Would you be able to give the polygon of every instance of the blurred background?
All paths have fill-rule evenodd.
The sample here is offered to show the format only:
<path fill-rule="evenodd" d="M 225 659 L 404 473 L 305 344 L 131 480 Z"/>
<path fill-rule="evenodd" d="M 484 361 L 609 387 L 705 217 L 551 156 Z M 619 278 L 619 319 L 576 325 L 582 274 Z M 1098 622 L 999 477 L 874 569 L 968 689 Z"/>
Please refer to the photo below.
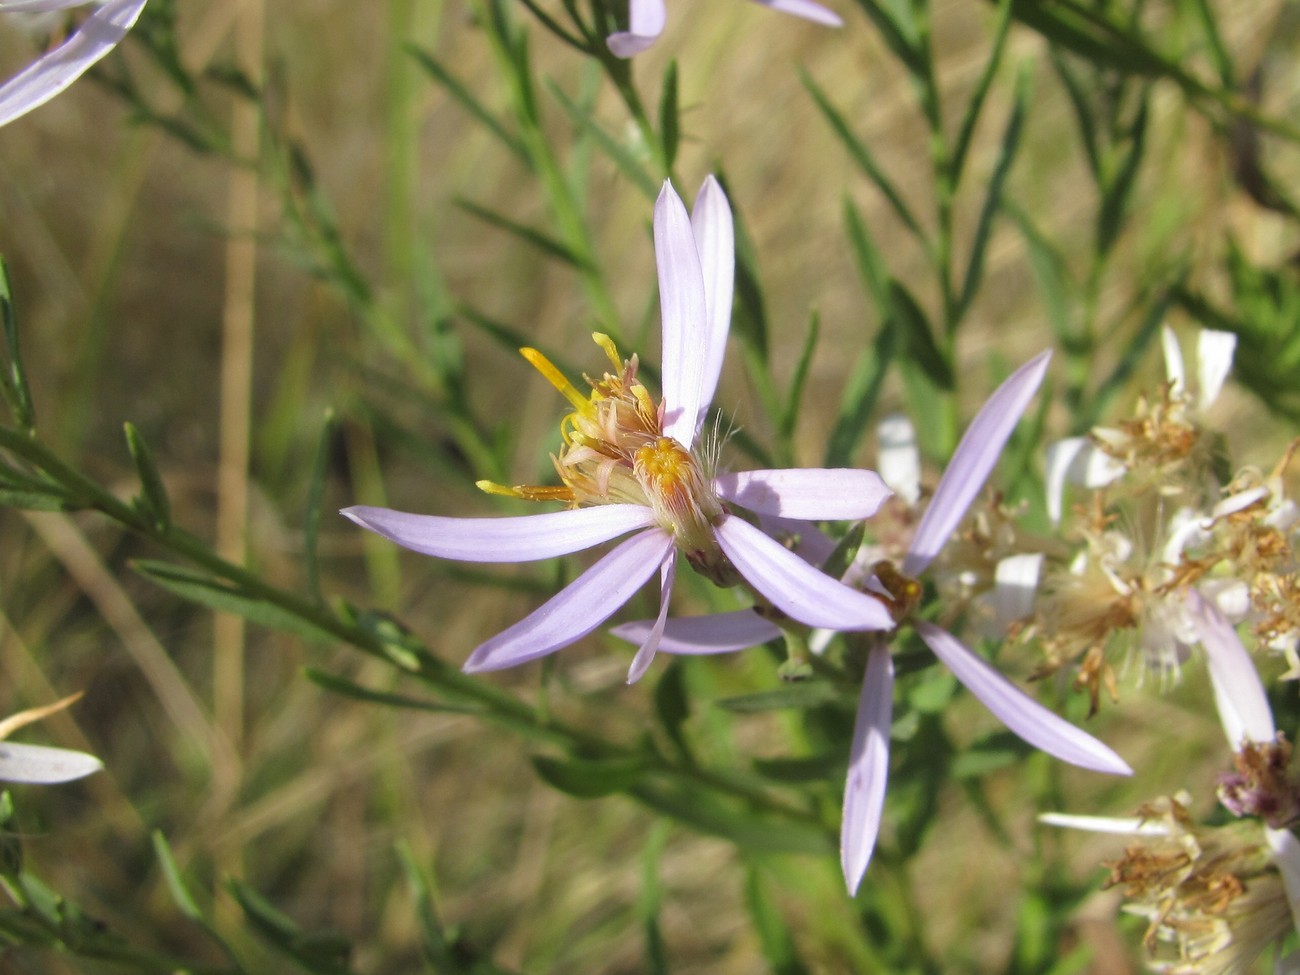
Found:
<path fill-rule="evenodd" d="M 512 349 L 533 343 L 575 377 L 604 367 L 589 333 L 609 330 L 653 370 L 660 358 L 650 211 L 663 163 L 602 66 L 546 30 L 524 6 L 501 5 L 527 45 L 538 123 L 529 129 L 487 5 L 411 0 L 345 4 L 306 0 L 153 0 L 123 50 L 57 100 L 0 131 L 0 230 L 41 437 L 62 457 L 125 499 L 139 487 L 122 428 L 129 421 L 151 446 L 177 523 L 273 585 L 387 613 L 453 666 L 581 565 L 467 568 L 398 551 L 333 514 L 353 502 L 445 515 L 519 513 L 473 488 L 481 476 L 509 483 L 546 479 L 564 404 Z M 281 958 L 250 932 L 223 878 L 238 877 L 303 929 L 347 939 L 355 972 L 414 972 L 425 934 L 406 863 L 426 875 L 462 971 L 609 972 L 889 971 L 871 937 L 875 915 L 914 937 L 918 972 L 1138 971 L 1141 922 L 1117 924 L 1097 864 L 1118 847 L 1102 838 L 1050 835 L 1033 820 L 1046 796 L 1075 811 L 1120 815 L 1153 796 L 1188 786 L 1207 810 L 1223 752 L 1199 667 L 1173 688 L 1125 672 L 1120 702 L 1086 724 L 1142 773 L 1129 784 L 1061 767 L 1040 755 L 933 787 L 933 824 L 905 864 L 879 852 L 862 902 L 845 898 L 836 856 L 748 850 L 657 816 L 625 796 L 575 799 L 537 777 L 532 759 L 548 747 L 472 715 L 377 706 L 309 680 L 306 667 L 388 693 L 412 693 L 389 662 L 187 603 L 132 568 L 167 553 L 95 511 L 4 511 L 0 557 L 0 705 L 8 713 L 84 689 L 85 699 L 25 738 L 93 751 L 107 769 L 79 785 L 17 789 L 26 859 L 46 882 L 131 943 L 223 970 L 220 946 L 176 908 L 150 838 L 162 833 L 206 914 L 256 971 L 280 970 Z M 681 139 L 672 172 L 688 201 L 710 171 L 724 178 L 762 298 L 741 304 L 717 403 L 765 456 L 804 466 L 874 463 L 874 419 L 918 403 L 904 370 L 889 370 L 856 420 L 854 384 L 869 384 L 883 316 L 864 277 L 857 225 L 936 330 L 957 380 L 923 439 L 932 486 L 954 436 L 1008 368 L 1055 346 L 1044 431 L 1061 436 L 1121 411 L 1164 375 L 1152 328 L 1167 319 L 1187 341 L 1212 310 L 1261 329 L 1242 338 L 1244 378 L 1215 408 L 1237 462 L 1270 466 L 1295 430 L 1296 139 L 1243 123 L 1250 112 L 1293 126 L 1300 106 L 1293 5 L 1202 1 L 1096 7 L 1168 57 L 1161 70 L 1133 64 L 1119 39 L 1090 52 L 1041 27 L 1067 5 L 1023 3 L 990 75 L 959 186 L 936 183 L 927 97 L 952 139 L 985 76 L 1003 9 L 946 0 L 914 6 L 934 53 L 930 89 L 896 55 L 865 3 L 829 0 L 847 24 L 832 31 L 734 0 L 669 4 L 669 30 L 627 75 L 652 119 L 673 71 Z M 547 662 L 484 678 L 615 742 L 655 735 L 668 661 L 635 687 L 623 685 L 630 648 L 596 635 Z M 797 752 L 809 733 L 790 712 L 731 713 L 708 702 L 778 685 L 772 656 L 761 652 L 670 664 L 694 708 L 685 723 L 707 761 L 725 769 Z M 930 257 L 834 124 L 838 118 L 960 270 L 978 244 L 983 261 L 958 333 Z M 75 952 L 15 944 L 0 957 L 6 971 L 56 973 L 120 969 Z M 13 73 L 46 41 L 0 20 L 0 74 Z M 819 328 L 798 410 L 786 426 L 773 410 L 796 374 L 812 315 Z M 973 741 L 997 723 L 963 696 L 944 715 L 954 742 Z M 835 824 L 842 769 L 828 769 L 808 787 L 822 820 Z M 450 77 L 514 139 L 547 147 L 525 159 L 451 91 Z M 676 613 L 733 605 L 695 581 L 680 586 Z M 798 951 L 786 968 L 754 919 L 767 911 Z M 895 780 L 886 832 L 912 817 L 907 780 Z M 577 189 L 566 212 L 546 185 L 551 164 Z M 1022 682 L 1036 662 L 1019 647 L 998 664 Z M 305 554 L 312 510 L 322 511 L 312 580 Z M 1188 78 L 1233 95 L 1231 104 L 1195 90 Z M 888 903 L 921 906 L 916 916 L 888 917 Z"/>

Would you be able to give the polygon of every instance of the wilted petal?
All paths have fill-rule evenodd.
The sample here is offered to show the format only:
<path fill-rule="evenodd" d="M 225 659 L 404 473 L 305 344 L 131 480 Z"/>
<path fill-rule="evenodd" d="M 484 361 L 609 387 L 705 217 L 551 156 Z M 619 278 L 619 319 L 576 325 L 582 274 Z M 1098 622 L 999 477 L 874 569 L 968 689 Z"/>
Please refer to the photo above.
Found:
<path fill-rule="evenodd" d="M 1166 822 L 1155 820 L 1145 820 L 1139 817 L 1106 817 L 1052 813 L 1045 813 L 1038 816 L 1038 820 L 1043 824 L 1086 831 L 1122 835 L 1147 835 L 1166 836 L 1170 834 L 1170 827 Z"/>
<path fill-rule="evenodd" d="M 1171 386 L 1173 392 L 1182 394 L 1186 393 L 1186 372 L 1180 347 L 1176 335 L 1167 324 L 1162 326 L 1161 333 L 1161 340 L 1166 369 L 1166 377 Z"/>
<path fill-rule="evenodd" d="M 842 816 L 841 841 L 841 863 L 849 894 L 855 895 L 866 871 L 879 832 L 887 783 L 894 674 L 892 659 L 887 647 L 877 643 L 870 652 L 856 715 Z"/>
<path fill-rule="evenodd" d="M 929 565 L 947 541 L 987 479 L 1010 435 L 1043 379 L 1051 354 L 1047 350 L 1018 369 L 994 391 L 967 428 L 937 486 L 934 495 L 917 528 L 901 570 L 903 574 L 914 578 Z"/>
<path fill-rule="evenodd" d="M 731 319 L 735 272 L 734 224 L 731 209 L 721 186 L 713 175 L 708 175 L 704 181 L 691 213 L 691 224 L 702 272 L 707 313 L 701 372 L 700 404 L 704 410 L 713 400 L 725 356 L 725 350 Z"/>
<path fill-rule="evenodd" d="M 666 620 L 658 648 L 661 652 L 684 655 L 706 655 L 734 652 L 760 645 L 783 635 L 780 628 L 749 609 L 727 613 L 690 617 L 679 617 Z M 654 626 L 653 621 L 641 620 L 618 625 L 610 630 L 613 635 L 639 645 L 648 639 Z"/>
<path fill-rule="evenodd" d="M 1274 860 L 1282 876 L 1296 929 L 1300 933 L 1300 842 L 1290 830 L 1265 827 L 1266 840 L 1273 852 Z"/>
<path fill-rule="evenodd" d="M 650 527 L 656 523 L 651 508 L 631 504 L 605 505 L 525 516 L 486 518 L 462 518 L 412 514 L 379 507 L 355 506 L 343 509 L 342 514 L 359 525 L 413 551 L 443 558 L 477 562 L 523 562 L 555 557 L 580 551 L 638 528 Z"/>
<path fill-rule="evenodd" d="M 107 55 L 122 39 L 137 20 L 145 4 L 145 0 L 109 0 L 93 12 L 70 38 L 57 48 L 41 57 L 0 87 L 0 125 L 4 125 L 50 100 L 69 86 L 94 64 Z M 11 9 L 58 9 L 46 7 L 15 8 Z"/>
<path fill-rule="evenodd" d="M 853 631 L 890 629 L 895 624 L 882 603 L 823 574 L 756 528 L 733 516 L 727 516 L 715 526 L 715 535 L 724 553 L 748 583 L 788 616 L 810 626 Z"/>
<path fill-rule="evenodd" d="M 842 26 L 842 21 L 840 17 L 826 8 L 809 0 L 756 0 L 754 1 L 769 8 L 797 16 L 807 20 L 834 27 Z"/>
<path fill-rule="evenodd" d="M 1219 715 L 1231 748 L 1235 750 L 1240 748 L 1244 740 L 1259 743 L 1272 742 L 1276 734 L 1270 706 L 1252 660 L 1233 627 L 1212 604 L 1193 588 L 1186 592 L 1186 605 L 1205 651 Z"/>
<path fill-rule="evenodd" d="M 1058 441 L 1048 446 L 1046 460 L 1046 496 L 1048 513 L 1053 523 L 1059 523 L 1062 512 L 1062 502 L 1065 485 L 1069 483 L 1096 489 L 1111 483 L 1123 475 L 1126 469 L 1122 464 L 1099 449 L 1085 437 L 1073 437 Z"/>
<path fill-rule="evenodd" d="M 1012 731 L 1032 745 L 1062 760 L 1081 767 L 1113 774 L 1133 774 L 1128 765 L 1109 748 L 1030 698 L 983 660 L 942 629 L 926 621 L 914 620 L 913 625 L 922 639 L 963 684 L 998 718 Z"/>
<path fill-rule="evenodd" d="M 527 617 L 480 645 L 470 656 L 463 668 L 468 673 L 501 669 L 536 659 L 575 642 L 596 628 L 625 603 L 660 567 L 673 546 L 672 536 L 661 530 L 650 530 L 621 543 L 566 587 Z"/>
<path fill-rule="evenodd" d="M 654 207 L 654 237 L 660 296 L 663 347 L 662 370 L 662 398 L 665 417 L 664 433 L 689 448 L 693 442 L 701 413 L 706 404 L 702 399 L 704 358 L 707 339 L 705 332 L 707 311 L 703 275 L 690 219 L 684 204 L 666 180 Z"/>
<path fill-rule="evenodd" d="M 90 754 L 58 748 L 6 742 L 0 742 L 0 781 L 35 784 L 56 784 L 80 779 L 103 768 L 100 760 Z"/>
<path fill-rule="evenodd" d="M 1232 367 L 1237 338 L 1234 333 L 1214 330 L 1202 330 L 1198 337 L 1198 405 L 1201 410 L 1206 409 L 1215 402 Z"/>
<path fill-rule="evenodd" d="M 661 565 L 661 603 L 658 617 L 646 635 L 630 666 L 627 683 L 634 683 L 644 675 L 660 645 L 667 617 L 675 574 L 676 558 L 677 553 L 675 549 L 667 554 Z"/>
<path fill-rule="evenodd" d="M 616 57 L 629 58 L 647 49 L 658 39 L 664 28 L 666 16 L 663 0 L 628 0 L 629 20 L 629 31 L 611 34 L 607 39 L 607 46 Z"/>
<path fill-rule="evenodd" d="M 877 461 L 880 475 L 888 487 L 910 506 L 916 505 L 920 497 L 920 457 L 915 428 L 906 415 L 894 414 L 882 419 L 877 427 L 879 449 Z"/>
<path fill-rule="evenodd" d="M 1010 556 L 999 561 L 995 570 L 995 589 L 994 593 L 995 613 L 999 632 L 1005 633 L 1012 623 L 1025 617 L 1032 613 L 1044 556 L 1039 553 Z"/>
<path fill-rule="evenodd" d="M 724 499 L 761 514 L 808 520 L 853 520 L 871 517 L 892 492 L 875 472 L 858 469 L 785 469 L 781 470 L 759 470 L 719 475 L 714 482 L 715 488 Z"/>

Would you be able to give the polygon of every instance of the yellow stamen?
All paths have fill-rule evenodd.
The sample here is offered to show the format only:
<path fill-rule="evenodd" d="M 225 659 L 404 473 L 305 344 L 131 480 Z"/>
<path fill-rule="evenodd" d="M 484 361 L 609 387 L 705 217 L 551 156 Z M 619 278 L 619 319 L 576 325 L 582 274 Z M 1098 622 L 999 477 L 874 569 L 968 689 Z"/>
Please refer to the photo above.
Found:
<path fill-rule="evenodd" d="M 604 333 L 594 332 L 592 335 L 593 340 L 602 348 L 613 365 L 616 373 L 621 373 L 624 367 L 624 363 L 612 339 Z"/>
<path fill-rule="evenodd" d="M 475 483 L 479 489 L 489 494 L 533 501 L 548 501 L 571 502 L 575 499 L 572 489 L 566 486 L 550 486 L 526 485 L 508 486 L 485 480 L 481 480 Z"/>
<path fill-rule="evenodd" d="M 541 352 L 529 347 L 520 348 L 521 355 L 540 373 L 567 399 L 580 411 L 587 412 L 590 408 L 589 401 Z"/>

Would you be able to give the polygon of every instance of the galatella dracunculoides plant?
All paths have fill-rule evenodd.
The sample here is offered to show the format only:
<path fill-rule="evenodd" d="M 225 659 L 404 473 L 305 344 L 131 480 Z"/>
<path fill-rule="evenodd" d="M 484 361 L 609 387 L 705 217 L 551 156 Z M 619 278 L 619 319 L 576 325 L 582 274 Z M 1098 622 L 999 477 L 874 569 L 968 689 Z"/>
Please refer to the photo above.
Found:
<path fill-rule="evenodd" d="M 522 353 L 574 406 L 560 425 L 564 446 L 553 460 L 562 485 L 507 487 L 480 481 L 483 490 L 524 500 L 565 502 L 570 510 L 510 518 L 446 518 L 357 505 L 342 512 L 353 521 L 415 551 L 453 560 L 518 562 L 563 556 L 637 530 L 538 610 L 475 648 L 464 667 L 471 672 L 505 668 L 550 654 L 596 629 L 658 571 L 661 583 L 660 609 L 630 667 L 629 682 L 643 675 L 661 641 L 679 552 L 694 569 L 721 586 L 748 584 L 764 607 L 811 626 L 848 630 L 885 629 L 892 623 L 883 602 L 826 576 L 730 510 L 733 504 L 767 516 L 801 519 L 853 519 L 871 516 L 890 493 L 876 473 L 859 470 L 798 469 L 719 473 L 717 443 L 699 442 L 703 418 L 718 383 L 729 326 L 734 279 L 734 234 L 730 207 L 718 182 L 707 178 L 691 215 L 668 183 L 655 204 L 654 231 L 663 330 L 663 400 L 657 404 L 637 377 L 637 357 L 623 361 L 606 335 L 595 336 L 613 366 L 585 397 L 539 352 L 525 348 Z"/>

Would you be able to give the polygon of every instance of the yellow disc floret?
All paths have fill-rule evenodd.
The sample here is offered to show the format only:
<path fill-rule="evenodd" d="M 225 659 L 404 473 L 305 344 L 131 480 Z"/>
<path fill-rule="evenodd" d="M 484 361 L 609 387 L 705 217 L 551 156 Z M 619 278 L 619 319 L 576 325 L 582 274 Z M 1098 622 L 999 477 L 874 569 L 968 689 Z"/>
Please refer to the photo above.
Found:
<path fill-rule="evenodd" d="M 574 407 L 559 424 L 563 446 L 552 459 L 563 486 L 501 485 L 482 480 L 478 486 L 486 492 L 529 500 L 566 502 L 573 507 L 615 503 L 639 504 L 652 508 L 661 527 L 672 534 L 681 550 L 695 567 L 721 582 L 732 573 L 714 538 L 711 526 L 726 512 L 699 457 L 673 438 L 663 435 L 662 410 L 637 376 L 638 358 L 622 359 L 612 340 L 602 333 L 592 335 L 614 368 L 598 379 L 583 376 L 592 391 L 585 397 L 548 358 L 534 348 L 521 348 L 521 354 Z"/>

